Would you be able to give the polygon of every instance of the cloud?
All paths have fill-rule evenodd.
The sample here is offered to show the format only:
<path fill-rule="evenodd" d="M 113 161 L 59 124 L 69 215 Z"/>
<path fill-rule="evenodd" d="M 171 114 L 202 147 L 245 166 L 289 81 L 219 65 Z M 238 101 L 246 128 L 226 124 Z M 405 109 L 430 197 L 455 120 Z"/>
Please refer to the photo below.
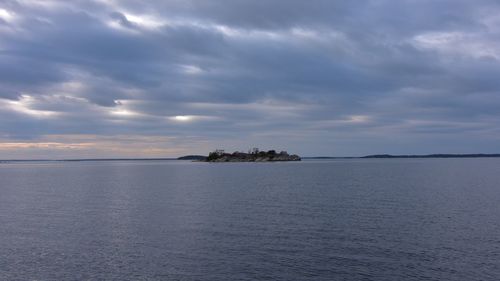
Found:
<path fill-rule="evenodd" d="M 116 150 L 103 151 L 94 146 L 84 146 L 86 152 L 71 144 L 87 143 L 78 141 L 53 141 L 51 136 L 91 136 L 97 140 L 109 139 L 118 141 L 128 135 L 137 143 L 123 154 L 170 156 L 186 151 L 203 153 L 212 148 L 243 149 L 256 146 L 286 149 L 309 155 L 357 155 L 373 153 L 464 152 L 479 146 L 482 152 L 498 152 L 500 89 L 499 39 L 500 5 L 495 1 L 396 1 L 376 0 L 350 1 L 285 1 L 259 2 L 247 0 L 189 1 L 21 1 L 0 1 L 0 134 L 5 153 L 14 143 L 29 144 L 18 157 L 53 155 L 94 155 L 120 155 Z M 138 148 L 147 137 L 193 141 L 148 144 L 149 152 Z M 445 142 L 454 143 L 446 147 L 454 151 L 444 151 Z"/>

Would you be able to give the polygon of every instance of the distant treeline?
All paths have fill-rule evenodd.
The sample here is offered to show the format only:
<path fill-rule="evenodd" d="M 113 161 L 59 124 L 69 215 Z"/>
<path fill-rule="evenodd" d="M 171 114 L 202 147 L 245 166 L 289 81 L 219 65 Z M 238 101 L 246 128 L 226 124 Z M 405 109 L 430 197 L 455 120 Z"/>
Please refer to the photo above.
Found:
<path fill-rule="evenodd" d="M 177 160 L 189 160 L 202 161 L 206 160 L 207 156 L 197 155 L 185 155 L 187 156 L 178 157 Z"/>
<path fill-rule="evenodd" d="M 276 152 L 276 150 L 262 151 L 261 152 L 258 148 L 254 148 L 248 151 L 248 153 L 236 151 L 232 153 L 227 153 L 223 150 L 217 150 L 210 152 L 208 156 L 205 161 L 210 162 L 266 162 L 289 161 L 301 161 L 300 156 L 296 155 L 289 155 L 287 151 Z"/>
<path fill-rule="evenodd" d="M 500 154 L 440 154 L 418 155 L 397 155 L 381 154 L 379 155 L 371 155 L 360 157 L 361 158 L 479 158 L 492 157 L 490 158 L 496 157 L 500 157 Z"/>

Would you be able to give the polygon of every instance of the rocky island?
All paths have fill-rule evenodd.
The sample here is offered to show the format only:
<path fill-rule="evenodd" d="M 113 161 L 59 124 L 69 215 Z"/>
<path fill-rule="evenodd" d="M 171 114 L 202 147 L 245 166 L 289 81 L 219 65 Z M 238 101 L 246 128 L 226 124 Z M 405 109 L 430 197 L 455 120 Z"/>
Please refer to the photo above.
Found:
<path fill-rule="evenodd" d="M 247 153 L 241 152 L 225 153 L 224 150 L 217 150 L 209 154 L 204 161 L 209 162 L 261 162 L 296 161 L 301 161 L 301 158 L 297 155 L 289 155 L 286 151 L 282 151 L 278 153 L 274 150 L 264 151 L 260 151 L 255 148 Z"/>

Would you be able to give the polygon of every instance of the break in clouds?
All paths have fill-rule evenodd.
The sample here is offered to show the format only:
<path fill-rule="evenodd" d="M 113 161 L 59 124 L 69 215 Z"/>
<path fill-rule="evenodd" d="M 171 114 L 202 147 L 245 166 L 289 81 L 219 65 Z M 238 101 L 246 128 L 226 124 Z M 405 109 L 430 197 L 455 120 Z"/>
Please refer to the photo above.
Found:
<path fill-rule="evenodd" d="M 359 155 L 377 153 L 490 153 L 499 151 L 500 131 L 500 6 L 497 1 L 411 0 L 319 1 L 264 1 L 242 0 L 212 1 L 115 1 L 111 0 L 73 1 L 3 0 L 0 6 L 0 158 L 131 157 L 158 157 L 207 152 L 212 149 L 242 150 L 254 147 L 284 149 L 304 155 Z"/>

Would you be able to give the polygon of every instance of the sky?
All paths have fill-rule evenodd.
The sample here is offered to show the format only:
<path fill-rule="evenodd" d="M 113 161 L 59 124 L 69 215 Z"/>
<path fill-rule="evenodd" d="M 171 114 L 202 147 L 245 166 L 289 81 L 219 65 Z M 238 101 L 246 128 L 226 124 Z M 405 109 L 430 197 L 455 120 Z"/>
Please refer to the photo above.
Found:
<path fill-rule="evenodd" d="M 157 157 L 173 157 L 188 154 L 206 154 L 215 149 L 246 151 L 251 148 L 284 150 L 304 156 L 358 156 L 370 154 L 500 153 L 500 2 L 487 0 L 370 0 L 348 1 L 320 0 L 278 0 L 266 1 L 244 0 L 177 0 L 163 1 L 107 0 L 69 1 L 37 0 L 0 0 L 0 159 L 35 159 Z"/>

